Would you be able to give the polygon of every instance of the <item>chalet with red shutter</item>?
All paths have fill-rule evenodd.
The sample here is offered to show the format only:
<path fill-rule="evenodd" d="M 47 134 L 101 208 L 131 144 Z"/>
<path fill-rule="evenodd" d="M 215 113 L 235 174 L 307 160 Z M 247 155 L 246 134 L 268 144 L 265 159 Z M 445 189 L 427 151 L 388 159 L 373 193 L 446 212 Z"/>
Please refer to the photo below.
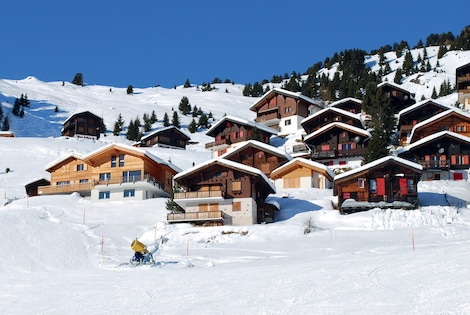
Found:
<path fill-rule="evenodd" d="M 135 146 L 142 147 L 150 147 L 155 146 L 170 148 L 185 149 L 189 140 L 190 142 L 190 137 L 178 128 L 174 126 L 167 126 L 152 132 L 145 136 L 141 138 L 140 142 L 136 143 Z"/>
<path fill-rule="evenodd" d="M 414 96 L 411 92 L 405 89 L 401 86 L 397 84 L 390 82 L 386 81 L 377 85 L 377 88 L 382 90 L 383 93 L 389 97 L 391 102 L 390 104 L 393 108 L 393 112 L 396 114 L 402 110 L 416 103 Z"/>
<path fill-rule="evenodd" d="M 470 110 L 470 63 L 457 67 L 456 72 L 456 82 L 455 86 L 458 93 L 458 102 L 463 105 L 464 110 Z"/>

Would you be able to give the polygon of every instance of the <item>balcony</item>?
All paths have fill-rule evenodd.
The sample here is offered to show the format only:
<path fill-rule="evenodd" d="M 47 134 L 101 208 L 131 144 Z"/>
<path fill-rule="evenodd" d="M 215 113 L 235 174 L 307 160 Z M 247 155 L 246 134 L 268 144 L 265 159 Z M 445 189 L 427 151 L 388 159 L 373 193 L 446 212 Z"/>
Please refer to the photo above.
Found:
<path fill-rule="evenodd" d="M 334 150 L 322 151 L 312 152 L 311 157 L 313 159 L 331 158 L 348 157 L 360 156 L 364 155 L 367 149 L 368 148 L 355 148 L 357 149 L 338 150 Z"/>
<path fill-rule="evenodd" d="M 223 224 L 224 218 L 224 213 L 221 211 L 210 211 L 206 212 L 201 212 L 179 213 L 171 213 L 167 214 L 167 219 L 168 223 L 182 223 L 184 222 L 191 223 L 191 222 L 200 224 L 203 223 L 207 223 L 211 222 L 216 223 Z"/>
<path fill-rule="evenodd" d="M 184 192 L 178 192 L 174 193 L 174 199 L 190 199 L 211 198 L 224 198 L 224 192 L 220 190 L 215 190 L 213 191 L 204 191 Z"/>
<path fill-rule="evenodd" d="M 277 112 L 277 109 L 272 109 L 276 111 L 272 112 L 260 112 L 256 115 L 258 115 L 255 120 L 256 122 L 261 123 L 265 125 L 270 125 L 270 124 L 274 125 L 280 122 L 281 115 Z"/>
<path fill-rule="evenodd" d="M 39 186 L 38 189 L 38 195 L 63 194 L 66 194 L 74 192 L 78 192 L 82 194 L 89 194 L 93 186 L 92 183 L 81 183 L 79 184 L 60 185 L 50 186 Z"/>

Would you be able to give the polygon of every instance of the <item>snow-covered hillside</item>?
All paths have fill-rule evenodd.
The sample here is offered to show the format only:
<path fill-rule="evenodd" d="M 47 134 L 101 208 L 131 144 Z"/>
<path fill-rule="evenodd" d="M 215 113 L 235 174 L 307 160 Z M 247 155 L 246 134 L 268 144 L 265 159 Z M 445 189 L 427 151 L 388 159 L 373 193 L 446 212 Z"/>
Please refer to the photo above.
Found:
<path fill-rule="evenodd" d="M 282 206 L 273 224 L 263 225 L 196 228 L 184 224 L 166 225 L 165 198 L 159 198 L 142 201 L 93 203 L 79 195 L 26 197 L 24 184 L 49 175 L 43 167 L 62 156 L 74 152 L 86 154 L 111 142 L 127 142 L 126 138 L 109 135 L 96 140 L 59 137 L 62 122 L 74 112 L 88 110 L 102 116 L 110 131 L 120 112 L 126 121 L 155 110 L 159 121 L 153 128 L 159 127 L 164 113 L 177 108 L 182 97 L 187 96 L 192 106 L 200 107 L 217 119 L 226 114 L 252 119 L 256 115 L 248 109 L 257 99 L 242 97 L 242 85 L 220 84 L 215 91 L 201 92 L 196 87 L 169 89 L 157 87 L 134 90 L 134 95 L 127 95 L 125 89 L 99 86 L 78 87 L 66 82 L 46 82 L 30 77 L 20 81 L 0 80 L 0 99 L 5 114 L 9 114 L 15 98 L 27 93 L 31 105 L 23 119 L 9 115 L 16 138 L 0 138 L 0 275 L 0 314 L 89 314 L 106 313 L 129 314 L 375 314 L 470 314 L 470 272 L 468 255 L 470 248 L 470 182 L 435 181 L 419 183 L 420 209 L 412 211 L 375 209 L 342 217 L 332 206 L 332 191 L 314 189 L 278 191 L 268 198 Z M 470 52 L 449 52 L 440 61 L 443 72 L 423 74 L 418 81 L 407 78 L 405 87 L 415 92 L 418 99 L 455 74 L 455 68 L 470 61 Z M 183 150 L 154 148 L 156 155 L 184 169 L 210 158 L 210 153 L 204 149 L 204 143 L 212 140 L 202 131 L 189 135 L 196 143 Z M 127 264 L 133 252 L 129 245 L 136 237 L 151 248 L 159 246 L 153 266 L 131 267 Z M 456 93 L 445 98 L 448 105 L 456 102 Z M 181 116 L 184 126 L 193 118 Z M 285 141 L 276 138 L 273 143 L 283 145 Z M 375 55 L 368 60 L 373 68 Z M 304 233 L 310 224 L 310 233 Z"/>

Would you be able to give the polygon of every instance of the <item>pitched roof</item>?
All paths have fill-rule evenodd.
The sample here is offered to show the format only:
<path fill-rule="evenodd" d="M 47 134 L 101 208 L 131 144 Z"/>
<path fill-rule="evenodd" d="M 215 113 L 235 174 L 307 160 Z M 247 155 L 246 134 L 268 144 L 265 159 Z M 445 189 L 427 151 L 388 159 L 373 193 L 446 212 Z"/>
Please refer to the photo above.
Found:
<path fill-rule="evenodd" d="M 462 112 L 452 108 L 449 108 L 449 109 L 438 114 L 414 125 L 411 131 L 410 135 L 410 139 L 412 140 L 416 131 L 417 130 L 427 125 L 432 122 L 436 121 L 445 117 L 449 115 L 455 114 L 460 116 L 463 118 L 465 118 L 470 121 L 470 115 Z"/>
<path fill-rule="evenodd" d="M 340 105 L 347 102 L 354 102 L 362 105 L 362 100 L 356 99 L 357 98 L 347 97 L 349 98 L 345 98 L 341 99 L 329 104 L 328 106 L 333 107 Z"/>
<path fill-rule="evenodd" d="M 382 158 L 381 158 L 357 168 L 350 170 L 340 174 L 336 175 L 334 179 L 335 182 L 346 178 L 369 170 L 386 163 L 390 161 L 393 161 L 399 164 L 409 167 L 417 172 L 421 172 L 423 168 L 421 165 L 399 157 L 395 156 L 387 156 Z"/>
<path fill-rule="evenodd" d="M 144 141 L 155 136 L 156 135 L 165 131 L 173 129 L 178 133 L 182 135 L 182 137 L 188 139 L 186 140 L 190 140 L 190 138 L 188 135 L 178 128 L 174 126 L 168 126 L 156 130 L 150 133 L 143 137 L 142 137 L 140 141 Z"/>
<path fill-rule="evenodd" d="M 277 156 L 282 157 L 289 161 L 292 159 L 291 155 L 286 152 L 268 144 L 255 140 L 248 140 L 241 145 L 230 151 L 220 156 L 220 158 L 223 158 L 227 159 L 231 156 L 247 147 L 254 147 L 265 151 Z"/>
<path fill-rule="evenodd" d="M 159 164 L 166 165 L 177 173 L 182 171 L 181 169 L 175 165 L 160 158 L 159 158 L 145 149 L 137 148 L 129 145 L 117 143 L 113 143 L 104 146 L 85 155 L 81 155 L 74 153 L 66 155 L 47 165 L 45 168 L 47 170 L 65 161 L 70 158 L 75 158 L 80 159 L 85 161 L 91 159 L 96 156 L 100 154 L 109 150 L 116 149 L 122 150 L 128 152 L 133 153 L 147 157 L 153 161 Z"/>
<path fill-rule="evenodd" d="M 377 85 L 377 88 L 382 88 L 384 86 L 388 86 L 397 90 L 399 90 L 403 92 L 409 94 L 413 94 L 408 90 L 404 89 L 403 87 L 398 84 L 389 81 L 385 81 Z"/>
<path fill-rule="evenodd" d="M 333 181 L 335 174 L 332 170 L 325 165 L 321 163 L 298 157 L 300 158 L 295 158 L 281 166 L 272 171 L 270 175 L 271 179 L 275 179 L 280 177 L 282 173 L 289 171 L 291 169 L 295 169 L 299 165 L 312 169 L 325 175 L 329 181 Z"/>
<path fill-rule="evenodd" d="M 347 124 L 339 122 L 335 122 L 324 126 L 323 127 L 308 135 L 304 138 L 304 142 L 317 136 L 335 127 L 353 132 L 354 133 L 367 137 L 371 137 L 371 134 L 366 130 Z"/>
<path fill-rule="evenodd" d="M 179 173 L 174 176 L 174 180 L 190 175 L 196 171 L 201 170 L 208 167 L 212 165 L 219 165 L 238 170 L 254 175 L 261 177 L 266 184 L 270 187 L 273 194 L 276 191 L 274 185 L 262 171 L 256 168 L 242 164 L 240 163 L 218 157 L 218 158 L 211 159 L 197 165 Z"/>
<path fill-rule="evenodd" d="M 73 118 L 80 115 L 87 115 L 94 116 L 94 118 L 98 119 L 98 120 L 102 118 L 94 114 L 89 111 L 83 111 L 81 112 L 77 112 L 68 117 L 63 123 L 64 124 Z"/>
<path fill-rule="evenodd" d="M 216 123 L 209 128 L 206 133 L 206 135 L 211 136 L 212 133 L 225 122 L 229 121 L 243 125 L 245 125 L 262 130 L 273 135 L 277 135 L 278 131 L 274 129 L 261 124 L 254 121 L 241 118 L 233 116 L 226 115 Z"/>
<path fill-rule="evenodd" d="M 413 111 L 414 111 L 430 103 L 447 110 L 448 109 L 450 109 L 450 107 L 446 105 L 439 103 L 434 100 L 425 100 L 409 106 L 405 108 L 398 112 L 397 116 L 398 120 L 398 122 L 401 117 L 401 116 Z"/>
<path fill-rule="evenodd" d="M 398 155 L 399 155 L 403 153 L 408 152 L 414 149 L 432 141 L 438 139 L 442 137 L 449 137 L 462 141 L 470 143 L 470 138 L 466 136 L 454 132 L 448 131 L 440 131 L 425 137 L 396 151 Z"/>
<path fill-rule="evenodd" d="M 313 105 L 315 105 L 323 109 L 323 105 L 319 102 L 298 92 L 294 92 L 286 90 L 279 88 L 274 88 L 269 91 L 268 91 L 257 101 L 250 107 L 250 110 L 255 111 L 255 109 L 261 105 L 264 105 L 264 99 L 273 94 L 280 94 L 291 97 L 297 99 L 301 99 Z"/>
<path fill-rule="evenodd" d="M 306 123 L 312 119 L 321 115 L 329 111 L 332 111 L 342 115 L 350 117 L 359 121 L 360 121 L 360 114 L 355 114 L 345 110 L 339 108 L 333 107 L 327 107 L 303 119 L 302 118 L 301 125 L 302 125 Z"/>

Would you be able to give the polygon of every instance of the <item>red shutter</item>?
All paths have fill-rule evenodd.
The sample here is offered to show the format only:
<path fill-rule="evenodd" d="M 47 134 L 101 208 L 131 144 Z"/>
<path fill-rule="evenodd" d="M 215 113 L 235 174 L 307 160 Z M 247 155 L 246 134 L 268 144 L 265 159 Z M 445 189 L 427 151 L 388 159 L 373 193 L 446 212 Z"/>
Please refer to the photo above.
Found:
<path fill-rule="evenodd" d="M 463 158 L 463 163 L 466 165 L 470 164 L 469 163 L 469 156 L 468 155 L 464 155 Z"/>
<path fill-rule="evenodd" d="M 463 173 L 454 173 L 453 175 L 453 179 L 456 180 L 463 180 Z"/>
<path fill-rule="evenodd" d="M 408 193 L 407 180 L 406 178 L 400 178 L 399 180 L 400 194 L 402 195 L 406 195 Z"/>
<path fill-rule="evenodd" d="M 457 156 L 453 155 L 451 157 L 451 164 L 454 165 L 456 164 L 456 157 Z"/>
<path fill-rule="evenodd" d="M 385 179 L 383 178 L 378 178 L 376 179 L 377 187 L 377 194 L 378 196 L 382 196 L 386 194 L 385 183 Z"/>

